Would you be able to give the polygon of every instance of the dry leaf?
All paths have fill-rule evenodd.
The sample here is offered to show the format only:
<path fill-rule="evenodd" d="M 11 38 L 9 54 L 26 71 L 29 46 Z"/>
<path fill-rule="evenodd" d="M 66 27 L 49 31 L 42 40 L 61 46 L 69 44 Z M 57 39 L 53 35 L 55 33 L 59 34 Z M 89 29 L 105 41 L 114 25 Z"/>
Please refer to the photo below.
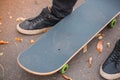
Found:
<path fill-rule="evenodd" d="M 100 40 L 104 38 L 102 37 L 105 37 L 105 34 L 102 34 L 100 33 L 95 36 Z"/>
<path fill-rule="evenodd" d="M 83 53 L 86 53 L 88 51 L 87 48 L 87 44 L 83 49 Z"/>
<path fill-rule="evenodd" d="M 97 44 L 97 49 L 100 54 L 103 50 L 103 40 L 99 40 Z"/>
<path fill-rule="evenodd" d="M 3 56 L 3 52 L 0 52 L 0 56 Z"/>
<path fill-rule="evenodd" d="M 14 17 L 10 16 L 8 17 L 11 19 Z"/>
<path fill-rule="evenodd" d="M 0 44 L 8 44 L 10 42 L 6 41 L 0 40 Z"/>
<path fill-rule="evenodd" d="M 63 74 L 64 75 L 62 75 L 64 79 L 68 80 L 72 80 L 73 79 L 69 77 Z"/>
<path fill-rule="evenodd" d="M 2 16 L 0 16 L 0 20 L 2 20 Z"/>
<path fill-rule="evenodd" d="M 88 62 L 89 67 L 93 66 L 92 65 L 92 57 L 89 57 Z"/>
<path fill-rule="evenodd" d="M 34 40 L 30 40 L 30 43 L 33 44 L 36 42 Z"/>
<path fill-rule="evenodd" d="M 101 40 L 103 39 L 103 36 L 99 36 L 98 39 Z"/>
<path fill-rule="evenodd" d="M 1 25 L 2 25 L 1 21 L 0 24 Z"/>
<path fill-rule="evenodd" d="M 23 39 L 19 37 L 18 37 L 14 39 L 17 41 L 20 42 L 24 41 L 23 40 Z"/>
<path fill-rule="evenodd" d="M 102 35 L 100 33 L 95 36 L 97 38 Z"/>
<path fill-rule="evenodd" d="M 25 20 L 27 18 L 20 17 L 15 20 L 18 22 L 20 22 Z"/>
<path fill-rule="evenodd" d="M 109 49 L 110 47 L 110 43 L 108 41 L 107 46 Z"/>

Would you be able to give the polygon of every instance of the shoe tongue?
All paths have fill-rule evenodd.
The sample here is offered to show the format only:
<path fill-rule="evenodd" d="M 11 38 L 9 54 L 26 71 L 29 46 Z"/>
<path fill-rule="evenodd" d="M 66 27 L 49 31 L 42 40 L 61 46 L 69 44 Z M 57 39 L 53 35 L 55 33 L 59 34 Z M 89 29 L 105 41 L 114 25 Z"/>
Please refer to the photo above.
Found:
<path fill-rule="evenodd" d="M 44 8 L 40 14 L 34 18 L 30 19 L 29 20 L 29 21 L 34 23 L 35 22 L 42 18 L 46 18 L 50 13 L 49 9 L 48 11 L 48 6 L 47 8 Z"/>
<path fill-rule="evenodd" d="M 45 8 L 44 8 L 40 14 L 41 16 L 46 17 L 49 13 L 50 15 L 50 12 L 48 8 L 49 7 Z"/>

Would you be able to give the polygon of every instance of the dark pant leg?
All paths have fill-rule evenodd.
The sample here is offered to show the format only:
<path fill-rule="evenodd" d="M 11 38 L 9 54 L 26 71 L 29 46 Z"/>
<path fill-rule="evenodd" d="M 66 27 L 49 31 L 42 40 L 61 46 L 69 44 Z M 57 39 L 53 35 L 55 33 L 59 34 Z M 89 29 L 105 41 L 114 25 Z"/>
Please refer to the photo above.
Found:
<path fill-rule="evenodd" d="M 78 0 L 53 0 L 53 4 L 51 9 L 51 13 L 57 17 L 62 18 L 63 18 L 72 12 L 73 8 L 73 7 L 77 1 Z"/>

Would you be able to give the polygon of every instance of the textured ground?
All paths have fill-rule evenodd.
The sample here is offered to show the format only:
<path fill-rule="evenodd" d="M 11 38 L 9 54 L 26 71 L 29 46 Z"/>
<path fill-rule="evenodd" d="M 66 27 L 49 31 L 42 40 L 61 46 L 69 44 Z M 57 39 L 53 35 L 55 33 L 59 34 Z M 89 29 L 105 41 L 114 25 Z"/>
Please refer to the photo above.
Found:
<path fill-rule="evenodd" d="M 37 35 L 31 36 L 23 35 L 17 32 L 16 28 L 16 24 L 20 23 L 15 20 L 19 17 L 23 17 L 27 18 L 35 16 L 38 14 L 39 14 L 43 7 L 49 6 L 51 5 L 51 0 L 0 0 L 0 22 L 3 24 L 0 24 L 0 31 L 1 29 L 0 36 L 0 40 L 1 40 L 9 41 L 9 44 L 4 45 L 0 45 L 0 53 L 2 53 L 4 54 L 0 56 L 0 65 L 1 63 L 4 67 L 5 71 L 5 75 L 4 80 L 65 80 L 60 73 L 57 73 L 53 75 L 49 76 L 36 76 L 28 73 L 22 70 L 18 65 L 16 60 L 18 55 L 29 47 L 31 46 L 30 41 L 32 39 L 34 39 L 36 41 L 40 36 L 41 35 Z M 116 41 L 120 38 L 120 20 L 118 17 L 118 22 L 115 28 L 113 29 L 105 29 L 101 32 L 106 35 L 103 37 L 104 43 L 104 48 L 102 53 L 100 54 L 97 52 L 96 47 L 98 41 L 97 38 L 93 39 L 88 45 L 88 52 L 83 54 L 81 50 L 69 63 L 69 71 L 65 74 L 69 76 L 74 80 L 104 80 L 99 74 L 99 70 L 100 64 L 102 64 L 104 60 L 105 60 L 112 50 Z M 93 59 L 92 67 L 90 69 L 88 66 L 88 58 L 90 57 L 94 58 Z M 16 42 L 15 39 L 17 37 L 22 37 L 23 41 L 24 42 Z M 76 3 L 75 8 L 85 1 L 81 0 L 78 0 L 77 5 Z M 109 42 L 111 43 L 111 47 L 109 48 L 107 48 L 106 43 Z"/>

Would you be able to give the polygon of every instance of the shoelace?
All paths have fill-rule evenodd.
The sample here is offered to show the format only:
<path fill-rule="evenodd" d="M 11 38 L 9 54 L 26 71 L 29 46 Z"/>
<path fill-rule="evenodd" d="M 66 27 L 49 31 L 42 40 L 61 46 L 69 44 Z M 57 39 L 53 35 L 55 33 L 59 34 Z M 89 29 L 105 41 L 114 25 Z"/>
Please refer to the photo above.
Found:
<path fill-rule="evenodd" d="M 110 59 L 111 61 L 120 62 L 120 48 L 116 47 Z"/>
<path fill-rule="evenodd" d="M 32 22 L 32 24 L 38 23 L 46 18 L 48 20 L 52 19 L 50 18 L 52 17 L 48 14 L 43 17 L 40 15 L 31 20 L 28 21 Z"/>
<path fill-rule="evenodd" d="M 41 15 L 38 16 L 34 18 L 35 19 L 29 20 L 32 24 L 34 24 L 40 22 L 42 20 Z"/>

